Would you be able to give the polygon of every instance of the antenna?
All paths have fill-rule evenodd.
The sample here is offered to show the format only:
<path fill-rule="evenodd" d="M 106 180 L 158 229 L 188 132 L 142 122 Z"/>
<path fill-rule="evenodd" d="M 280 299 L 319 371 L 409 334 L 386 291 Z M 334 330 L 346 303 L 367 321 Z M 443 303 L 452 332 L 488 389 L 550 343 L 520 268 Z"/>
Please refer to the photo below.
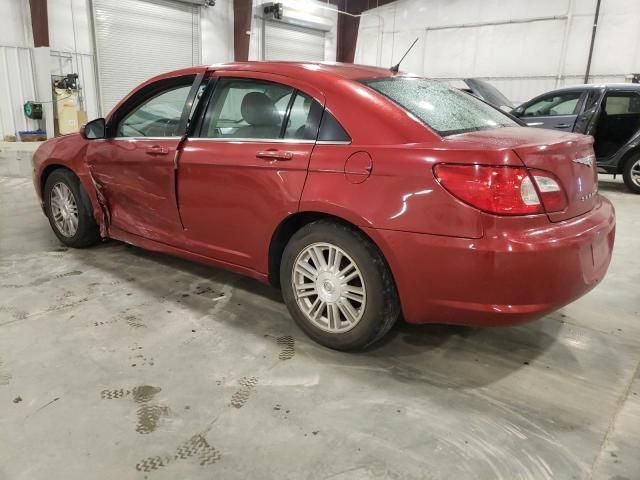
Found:
<path fill-rule="evenodd" d="M 401 63 L 414 46 L 417 42 L 419 39 L 419 37 L 417 37 L 401 58 L 398 63 L 390 67 L 390 71 L 394 73 L 398 73 L 399 69 Z"/>

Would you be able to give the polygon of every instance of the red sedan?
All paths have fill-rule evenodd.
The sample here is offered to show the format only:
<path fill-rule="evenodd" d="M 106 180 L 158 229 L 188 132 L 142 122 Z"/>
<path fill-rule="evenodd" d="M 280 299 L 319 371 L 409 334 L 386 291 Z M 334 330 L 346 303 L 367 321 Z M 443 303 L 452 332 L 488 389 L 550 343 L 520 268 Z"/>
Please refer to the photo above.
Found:
<path fill-rule="evenodd" d="M 523 127 L 514 119 L 474 97 L 431 80 L 364 66 L 304 63 L 250 62 L 186 69 L 159 76 L 138 87 L 105 118 L 91 121 L 81 133 L 44 142 L 34 157 L 34 184 L 56 236 L 68 246 L 85 247 L 107 237 L 242 273 L 280 288 L 291 315 L 308 335 L 323 345 L 344 350 L 366 347 L 382 337 L 401 315 L 409 322 L 478 325 L 509 325 L 538 318 L 584 295 L 604 277 L 610 261 L 615 231 L 615 212 L 610 202 L 598 194 L 592 137 Z"/>

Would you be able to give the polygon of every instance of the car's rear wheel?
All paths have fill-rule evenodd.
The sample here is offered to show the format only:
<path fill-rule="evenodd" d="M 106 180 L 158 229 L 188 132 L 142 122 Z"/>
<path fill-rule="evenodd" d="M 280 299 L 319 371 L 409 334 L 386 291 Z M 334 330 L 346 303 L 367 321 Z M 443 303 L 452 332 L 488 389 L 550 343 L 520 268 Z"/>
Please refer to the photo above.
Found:
<path fill-rule="evenodd" d="M 280 275 L 283 297 L 291 314 L 300 327 L 317 342 L 328 347 L 341 350 L 353 350 L 365 348 L 384 336 L 400 316 L 400 305 L 393 278 L 385 261 L 378 249 L 366 236 L 350 227 L 336 222 L 321 220 L 306 225 L 295 234 L 287 244 L 282 258 Z"/>
<path fill-rule="evenodd" d="M 640 152 L 634 156 L 626 161 L 624 166 L 623 175 L 623 179 L 625 184 L 633 193 L 640 194 Z"/>
<path fill-rule="evenodd" d="M 89 198 L 76 175 L 71 171 L 64 169 L 58 169 L 51 173 L 46 180 L 43 194 L 45 205 L 45 210 L 52 228 L 54 232 L 61 242 L 68 246 L 79 248 L 90 246 L 98 241 L 100 237 L 98 227 L 93 217 Z"/>

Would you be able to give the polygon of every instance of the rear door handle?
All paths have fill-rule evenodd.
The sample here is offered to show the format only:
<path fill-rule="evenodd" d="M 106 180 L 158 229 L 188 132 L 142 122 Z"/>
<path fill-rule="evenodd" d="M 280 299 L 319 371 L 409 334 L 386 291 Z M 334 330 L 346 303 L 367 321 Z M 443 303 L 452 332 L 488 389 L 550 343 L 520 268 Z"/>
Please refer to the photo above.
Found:
<path fill-rule="evenodd" d="M 157 145 L 153 146 L 149 147 L 146 152 L 149 155 L 165 155 L 169 153 L 168 148 Z"/>
<path fill-rule="evenodd" d="M 282 161 L 291 160 L 293 157 L 293 153 L 288 151 L 272 150 L 267 150 L 265 151 L 259 151 L 256 153 L 256 157 L 259 158 L 271 160 L 277 160 Z"/>
<path fill-rule="evenodd" d="M 563 123 L 559 123 L 561 124 L 557 124 L 556 123 L 555 128 L 569 128 L 570 126 L 569 124 Z"/>

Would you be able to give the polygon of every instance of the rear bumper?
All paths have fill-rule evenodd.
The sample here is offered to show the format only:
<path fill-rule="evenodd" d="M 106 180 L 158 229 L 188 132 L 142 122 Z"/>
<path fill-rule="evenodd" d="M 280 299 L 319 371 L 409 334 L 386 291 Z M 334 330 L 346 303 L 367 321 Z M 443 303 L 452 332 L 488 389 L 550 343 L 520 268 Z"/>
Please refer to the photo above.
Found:
<path fill-rule="evenodd" d="M 441 323 L 490 326 L 515 324 L 536 319 L 571 302 L 591 290 L 604 276 L 609 266 L 615 235 L 615 214 L 613 206 L 607 199 L 600 197 L 597 205 L 592 211 L 577 218 L 557 223 L 550 223 L 546 216 L 511 218 L 486 216 L 484 236 L 480 239 L 465 239 L 376 229 L 375 236 L 380 240 L 396 280 L 405 319 L 412 323 Z"/>

